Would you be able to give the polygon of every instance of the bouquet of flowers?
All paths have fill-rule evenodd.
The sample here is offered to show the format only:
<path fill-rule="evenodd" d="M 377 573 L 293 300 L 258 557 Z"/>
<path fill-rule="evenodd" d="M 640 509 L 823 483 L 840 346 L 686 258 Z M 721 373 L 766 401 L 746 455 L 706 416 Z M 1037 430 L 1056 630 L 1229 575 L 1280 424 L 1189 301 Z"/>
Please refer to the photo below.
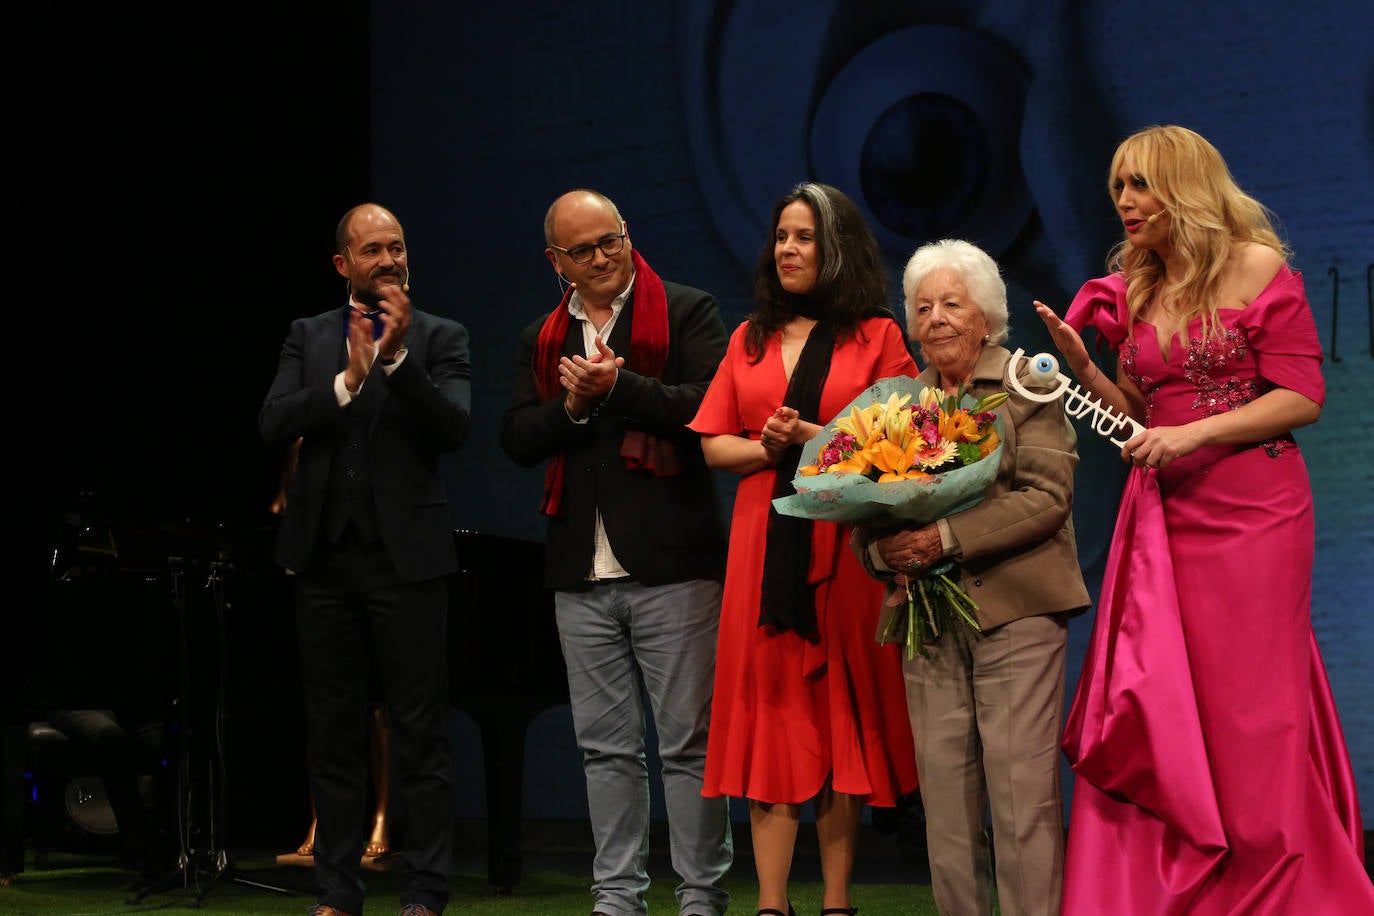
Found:
<path fill-rule="evenodd" d="M 1004 391 L 974 401 L 963 393 L 948 397 L 908 376 L 878 379 L 803 448 L 794 484 L 795 494 L 773 500 L 777 512 L 804 518 L 859 524 L 913 521 L 926 524 L 976 505 L 995 478 L 1001 458 L 1001 420 L 993 410 L 1009 397 Z M 957 622 L 980 632 L 974 613 L 978 607 L 951 576 L 953 561 L 944 561 L 916 576 L 905 574 L 907 613 L 893 613 L 879 635 L 879 642 L 905 642 L 907 658 L 926 654 L 926 646 Z"/>

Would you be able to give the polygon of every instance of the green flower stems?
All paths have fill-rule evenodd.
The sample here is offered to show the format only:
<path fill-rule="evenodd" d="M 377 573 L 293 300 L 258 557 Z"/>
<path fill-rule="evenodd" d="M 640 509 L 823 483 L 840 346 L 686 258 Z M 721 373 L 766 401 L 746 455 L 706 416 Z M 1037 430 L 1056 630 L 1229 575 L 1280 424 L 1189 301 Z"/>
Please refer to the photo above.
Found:
<path fill-rule="evenodd" d="M 917 655 L 928 657 L 927 647 L 940 639 L 942 633 L 961 623 L 975 633 L 982 633 L 974 614 L 979 607 L 945 571 L 920 578 L 907 580 L 907 613 L 903 622 L 901 614 L 894 614 L 884 641 L 897 636 L 897 630 L 905 623 L 905 642 L 906 659 L 911 660 Z"/>

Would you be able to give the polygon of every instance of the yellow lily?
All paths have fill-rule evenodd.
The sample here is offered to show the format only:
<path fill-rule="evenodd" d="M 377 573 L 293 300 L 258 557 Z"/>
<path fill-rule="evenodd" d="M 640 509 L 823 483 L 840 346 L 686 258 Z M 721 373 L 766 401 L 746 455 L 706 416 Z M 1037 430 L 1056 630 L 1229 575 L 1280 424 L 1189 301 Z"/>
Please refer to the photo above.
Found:
<path fill-rule="evenodd" d="M 972 406 L 971 412 L 976 413 L 994 410 L 1009 398 L 1009 394 L 1005 391 L 1001 391 L 985 396 Z"/>
<path fill-rule="evenodd" d="M 866 443 L 870 439 L 884 406 L 880 404 L 873 404 L 862 408 L 852 407 L 850 416 L 842 418 L 836 421 L 836 429 L 845 431 L 854 436 L 860 443 Z"/>
<path fill-rule="evenodd" d="M 854 453 L 851 457 L 842 460 L 831 466 L 830 472 L 839 475 L 850 473 L 866 474 L 872 465 L 864 451 Z"/>
<path fill-rule="evenodd" d="M 873 463 L 874 467 L 885 473 L 903 474 L 910 465 L 910 459 L 907 452 L 897 443 L 887 439 L 877 441 L 875 449 L 876 453 Z"/>
<path fill-rule="evenodd" d="M 859 432 L 859 418 L 860 412 L 859 408 L 853 407 L 849 416 L 838 418 L 835 422 L 836 432 L 845 432 L 849 434 L 860 441 L 864 441 Z"/>
<path fill-rule="evenodd" d="M 874 466 L 883 471 L 878 482 L 887 482 L 907 479 L 911 477 L 921 443 L 918 437 L 911 435 L 905 443 L 885 439 L 881 448 L 881 461 L 876 461 Z M 916 472 L 920 473 L 919 468 L 915 468 Z"/>
<path fill-rule="evenodd" d="M 949 415 L 942 416 L 939 422 L 939 430 L 942 438 L 955 442 L 969 442 L 974 441 L 979 437 L 980 433 L 976 422 L 967 410 L 960 409 Z"/>
<path fill-rule="evenodd" d="M 909 394 L 899 397 L 895 392 L 888 400 L 884 414 L 884 434 L 889 440 L 900 442 L 904 439 L 906 432 L 910 425 L 910 411 L 904 408 L 906 403 L 910 398 Z"/>

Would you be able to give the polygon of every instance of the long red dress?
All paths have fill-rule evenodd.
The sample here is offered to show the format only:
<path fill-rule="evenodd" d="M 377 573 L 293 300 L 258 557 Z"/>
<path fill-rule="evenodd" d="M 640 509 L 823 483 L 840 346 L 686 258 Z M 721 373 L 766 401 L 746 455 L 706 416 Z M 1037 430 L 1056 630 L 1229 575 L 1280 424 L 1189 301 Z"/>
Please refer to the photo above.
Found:
<path fill-rule="evenodd" d="M 1064 749 L 1076 774 L 1068 836 L 1063 913 L 1124 916 L 1263 916 L 1374 913 L 1374 889 L 1364 868 L 1361 818 L 1350 761 L 1310 618 L 1314 531 L 1312 495 L 1303 458 L 1291 436 L 1252 445 L 1203 447 L 1160 471 L 1133 468 L 1128 478 L 1108 559 L 1094 629 L 1065 730 Z M 1092 324 L 1121 355 L 1124 368 L 1147 399 L 1147 425 L 1176 425 L 1241 406 L 1279 385 L 1322 402 L 1321 350 L 1300 275 L 1284 267 L 1261 295 L 1245 308 L 1220 311 L 1225 339 L 1204 341 L 1197 321 L 1164 355 L 1148 322 L 1131 326 L 1120 276 L 1092 280 L 1079 292 L 1065 319 L 1077 329 Z"/>
<path fill-rule="evenodd" d="M 703 791 L 703 795 L 743 797 L 763 802 L 800 804 L 814 797 L 833 772 L 833 788 L 879 806 L 893 806 L 898 796 L 916 789 L 917 774 L 898 646 L 875 642 L 883 584 L 868 577 L 848 547 L 849 527 L 833 523 L 814 522 L 810 579 L 817 584 L 816 605 L 821 640 L 814 646 L 789 630 L 773 635 L 758 627 L 765 538 L 775 473 L 767 468 L 741 477 L 734 500 Z M 690 428 L 704 434 L 760 436 L 765 420 L 782 404 L 788 383 L 777 334 L 769 341 L 762 361 L 751 366 L 744 350 L 744 324 L 734 331 L 726 354 Z M 857 333 L 835 349 L 820 402 L 821 421 L 827 422 L 877 378 L 918 374 L 899 325 L 889 317 L 863 320 Z"/>

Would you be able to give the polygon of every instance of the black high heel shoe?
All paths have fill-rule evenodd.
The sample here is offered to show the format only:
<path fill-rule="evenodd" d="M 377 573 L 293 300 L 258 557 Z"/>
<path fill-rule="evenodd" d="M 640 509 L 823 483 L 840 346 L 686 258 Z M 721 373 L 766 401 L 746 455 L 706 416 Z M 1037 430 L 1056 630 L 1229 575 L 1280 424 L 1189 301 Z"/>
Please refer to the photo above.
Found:
<path fill-rule="evenodd" d="M 820 916 L 857 916 L 859 909 L 856 905 L 855 907 L 835 907 L 825 908 L 821 910 Z"/>
<path fill-rule="evenodd" d="M 797 916 L 789 901 L 787 913 L 775 908 L 764 908 L 757 910 L 756 916 Z"/>

